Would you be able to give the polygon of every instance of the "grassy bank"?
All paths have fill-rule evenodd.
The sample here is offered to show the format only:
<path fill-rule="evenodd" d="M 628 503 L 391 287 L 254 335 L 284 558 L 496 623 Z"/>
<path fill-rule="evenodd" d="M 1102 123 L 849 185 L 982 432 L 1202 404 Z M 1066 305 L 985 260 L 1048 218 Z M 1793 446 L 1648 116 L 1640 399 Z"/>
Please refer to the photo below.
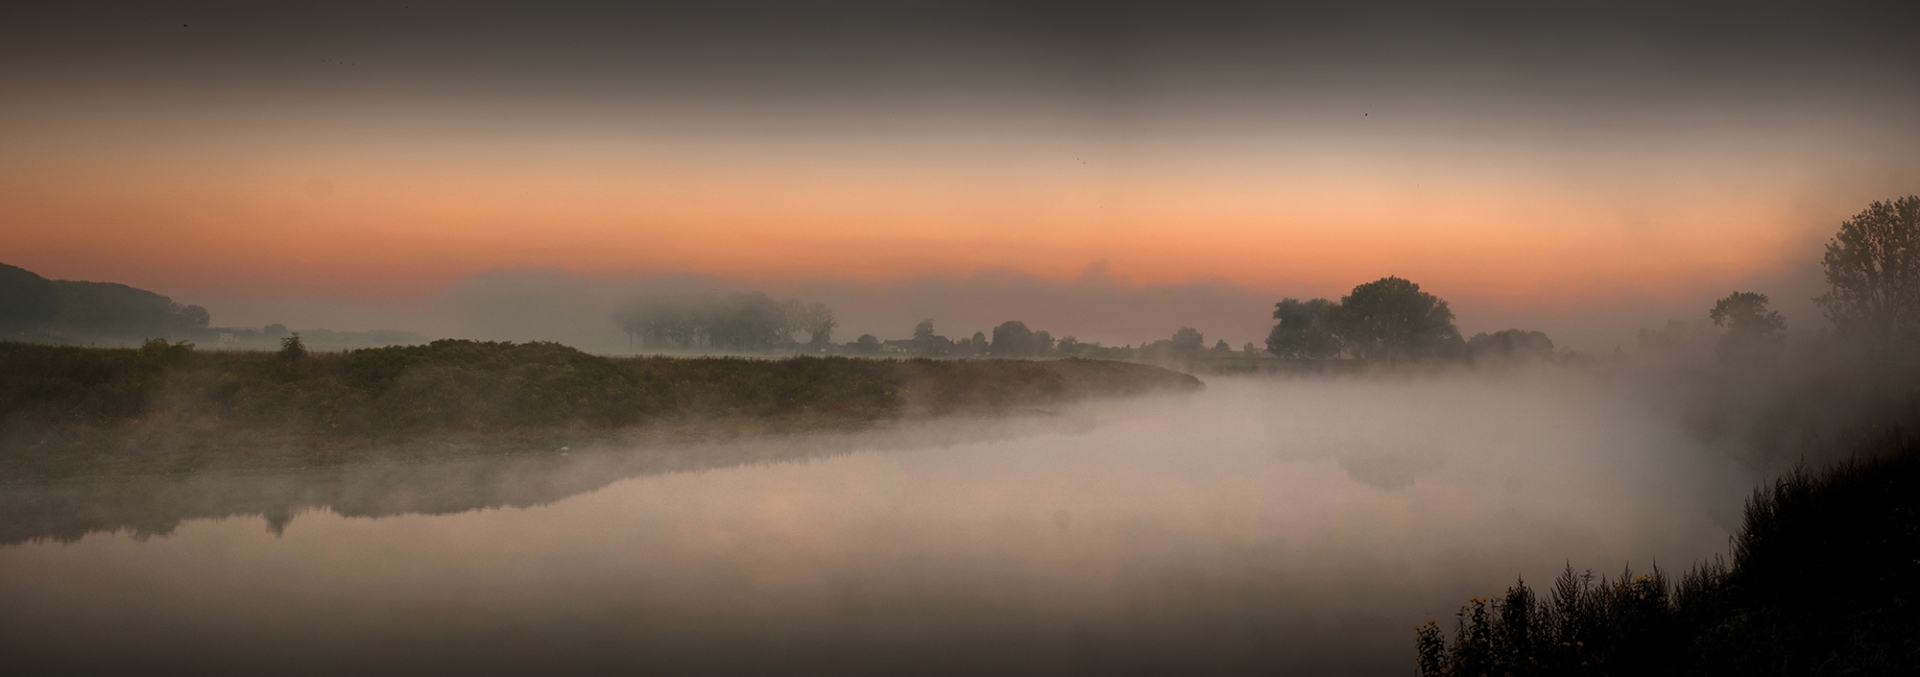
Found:
<path fill-rule="evenodd" d="M 1628 570 L 1613 580 L 1567 571 L 1542 595 L 1520 582 L 1497 599 L 1475 599 L 1460 611 L 1451 643 L 1433 623 L 1417 633 L 1422 675 L 1904 675 L 1920 668 L 1920 443 L 1898 432 L 1850 442 L 1856 460 L 1818 473 L 1796 470 L 1751 497 L 1730 559 L 1699 565 L 1675 582 L 1659 572 L 1637 576 Z"/>
<path fill-rule="evenodd" d="M 203 352 L 155 341 L 140 349 L 104 349 L 0 343 L 0 480 L 181 472 L 215 468 L 316 466 L 368 461 L 495 454 L 644 437 L 705 437 L 859 426 L 885 419 L 1045 408 L 1091 398 L 1199 389 L 1202 383 L 1190 376 L 1144 365 L 1092 360 L 1024 361 L 867 360 L 843 358 L 745 359 L 608 358 L 549 343 L 518 344 L 446 340 L 424 345 L 300 355 L 257 352 Z"/>

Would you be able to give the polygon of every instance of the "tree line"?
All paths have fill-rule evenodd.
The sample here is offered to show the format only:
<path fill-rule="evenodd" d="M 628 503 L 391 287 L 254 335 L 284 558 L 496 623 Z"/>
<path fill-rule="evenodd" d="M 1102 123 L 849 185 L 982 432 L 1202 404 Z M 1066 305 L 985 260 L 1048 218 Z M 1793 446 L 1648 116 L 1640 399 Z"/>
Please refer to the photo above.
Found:
<path fill-rule="evenodd" d="M 1267 349 L 1277 357 L 1303 360 L 1352 359 L 1392 363 L 1458 359 L 1553 357 L 1553 343 L 1544 333 L 1511 329 L 1462 340 L 1447 302 L 1421 290 L 1418 284 L 1394 276 L 1357 286 L 1341 300 L 1287 298 L 1276 304 Z M 1920 349 L 1920 196 L 1878 201 L 1844 222 L 1826 246 L 1821 266 L 1829 289 L 1814 300 L 1831 324 L 1832 335 L 1846 351 L 1884 366 L 1912 360 Z M 1786 348 L 1787 321 L 1771 307 L 1768 294 L 1740 290 L 1718 300 L 1706 314 L 1713 327 L 1725 330 L 1712 340 L 1713 355 L 1726 366 L 1761 367 L 1776 365 Z M 1654 352 L 1671 351 L 1694 338 L 1691 324 L 1673 320 L 1664 328 L 1639 330 L 1640 348 Z"/>

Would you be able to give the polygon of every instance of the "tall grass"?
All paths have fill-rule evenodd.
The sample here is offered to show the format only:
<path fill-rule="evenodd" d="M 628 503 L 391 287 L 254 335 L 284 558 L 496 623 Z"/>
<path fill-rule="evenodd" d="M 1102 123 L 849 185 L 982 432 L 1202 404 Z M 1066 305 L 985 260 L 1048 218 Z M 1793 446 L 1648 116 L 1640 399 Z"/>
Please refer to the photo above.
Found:
<path fill-rule="evenodd" d="M 1457 615 L 1451 642 L 1433 621 L 1417 629 L 1418 668 L 1422 675 L 1920 675 L 1920 498 L 1920 445 L 1898 431 L 1849 440 L 1855 460 L 1816 473 L 1802 466 L 1751 496 L 1729 560 L 1700 563 L 1675 582 L 1658 571 L 1609 579 L 1566 569 L 1543 598 L 1520 581 L 1496 599 L 1472 599 Z"/>

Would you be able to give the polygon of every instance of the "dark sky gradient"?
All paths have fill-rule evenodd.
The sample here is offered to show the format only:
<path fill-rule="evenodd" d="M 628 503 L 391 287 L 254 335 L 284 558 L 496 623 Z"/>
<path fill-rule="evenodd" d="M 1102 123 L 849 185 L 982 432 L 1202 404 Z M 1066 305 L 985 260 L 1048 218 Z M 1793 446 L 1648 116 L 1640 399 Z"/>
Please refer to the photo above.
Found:
<path fill-rule="evenodd" d="M 1912 104 L 1920 67 L 1912 4 L 1647 3 L 1633 10 L 1626 3 L 1374 4 L 1286 8 L 1265 3 L 1177 3 L 1177 7 L 1131 8 L 1099 3 L 694 3 L 689 7 L 479 3 L 186 3 L 156 2 L 9 9 L 0 36 L 9 87 L 79 90 L 128 89 L 161 101 L 212 96 L 233 102 L 388 101 L 486 102 L 495 107 L 622 107 L 636 103 L 761 119 L 813 114 L 861 123 L 906 116 L 965 117 L 950 124 L 1132 124 L 1187 107 L 1249 114 L 1274 103 L 1291 108 L 1369 106 L 1439 124 L 1465 110 L 1487 116 L 1452 124 L 1501 124 L 1552 115 L 1560 129 L 1648 125 L 1704 107 L 1757 116 L 1756 106 L 1871 108 Z"/>

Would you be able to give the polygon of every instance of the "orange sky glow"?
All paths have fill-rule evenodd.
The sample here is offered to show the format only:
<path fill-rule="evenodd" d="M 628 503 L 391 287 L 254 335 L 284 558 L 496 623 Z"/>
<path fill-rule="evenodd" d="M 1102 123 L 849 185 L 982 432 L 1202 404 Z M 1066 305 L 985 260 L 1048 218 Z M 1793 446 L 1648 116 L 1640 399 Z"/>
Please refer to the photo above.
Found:
<path fill-rule="evenodd" d="M 134 13 L 34 13 L 0 31 L 0 261 L 51 277 L 124 282 L 214 309 L 216 324 L 278 322 L 276 312 L 221 314 L 238 303 L 425 309 L 485 276 L 520 270 L 629 281 L 684 274 L 780 293 L 862 284 L 869 306 L 916 280 L 1012 273 L 1068 285 L 1095 270 L 1133 288 L 1232 286 L 1213 316 L 1156 317 L 1146 324 L 1215 323 L 1232 341 L 1263 336 L 1272 297 L 1338 297 L 1359 283 L 1397 274 L 1450 301 L 1465 331 L 1609 325 L 1614 346 L 1637 327 L 1690 317 L 1734 289 L 1768 292 L 1797 327 L 1817 326 L 1820 245 L 1867 202 L 1920 192 L 1920 140 L 1911 116 L 1909 39 L 1869 18 L 1814 13 L 1827 23 L 1688 14 L 1672 26 L 1602 13 L 1576 20 L 1503 9 L 1493 15 L 1536 22 L 1518 32 L 1455 10 L 1390 13 L 1116 11 L 1103 22 L 960 5 L 850 14 L 770 6 L 751 16 L 612 7 L 533 15 L 481 11 L 376 13 L 235 6 L 192 21 Z M 895 331 L 915 320 L 877 317 L 848 331 Z M 969 299 L 985 323 L 1008 298 Z M 1146 339 L 1110 326 L 1114 341 Z"/>
<path fill-rule="evenodd" d="M 541 267 L 583 272 L 687 271 L 751 278 L 822 276 L 865 283 L 1002 266 L 1046 277 L 1071 277 L 1098 260 L 1142 284 L 1217 278 L 1287 293 L 1331 293 L 1386 273 L 1407 276 L 1437 289 L 1526 303 L 1578 301 L 1628 290 L 1659 296 L 1784 266 L 1829 222 L 1805 220 L 1806 179 L 1775 168 L 1726 166 L 1595 185 L 1545 168 L 1419 154 L 1364 157 L 1217 155 L 1150 149 L 1123 157 L 1025 152 L 1009 142 L 983 152 L 960 146 L 911 148 L 731 147 L 723 142 L 694 148 L 540 148 L 477 153 L 390 146 L 269 148 L 153 149 L 148 153 L 46 153 L 5 160 L 8 227 L 0 238 L 12 261 L 61 277 L 134 280 L 164 286 L 176 295 L 295 296 L 328 301 L 375 302 L 429 298 L 465 276 L 502 268 Z"/>

